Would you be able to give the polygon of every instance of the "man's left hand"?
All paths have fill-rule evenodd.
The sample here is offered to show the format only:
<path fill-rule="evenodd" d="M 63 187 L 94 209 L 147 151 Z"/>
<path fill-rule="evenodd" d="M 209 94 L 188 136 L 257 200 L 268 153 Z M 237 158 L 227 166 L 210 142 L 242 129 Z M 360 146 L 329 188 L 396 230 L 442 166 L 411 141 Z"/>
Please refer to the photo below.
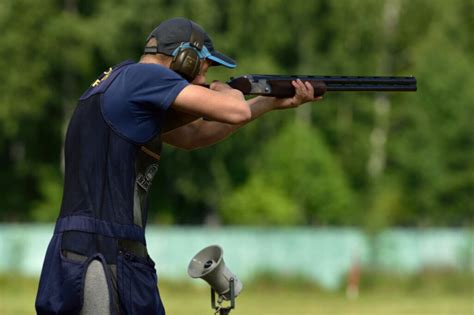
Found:
<path fill-rule="evenodd" d="M 320 100 L 323 98 L 322 96 L 314 97 L 314 88 L 309 81 L 303 82 L 299 79 L 292 81 L 292 84 L 295 88 L 295 95 L 291 98 L 282 98 L 284 99 L 275 98 L 274 105 L 275 109 L 279 109 L 294 108 L 300 105 L 308 102 L 312 102 Z"/>

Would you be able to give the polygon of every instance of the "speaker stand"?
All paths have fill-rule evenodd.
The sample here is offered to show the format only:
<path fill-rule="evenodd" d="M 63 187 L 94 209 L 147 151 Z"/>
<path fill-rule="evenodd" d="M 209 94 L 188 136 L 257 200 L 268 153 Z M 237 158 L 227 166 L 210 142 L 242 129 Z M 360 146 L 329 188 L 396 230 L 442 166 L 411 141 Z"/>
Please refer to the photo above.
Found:
<path fill-rule="evenodd" d="M 230 311 L 235 308 L 235 293 L 234 282 L 234 278 L 229 279 L 230 299 L 230 306 L 226 307 L 224 307 L 221 305 L 223 301 L 223 297 L 219 296 L 216 304 L 216 292 L 211 286 L 211 305 L 214 310 L 215 310 L 215 314 L 223 315 L 227 315 L 230 314 Z"/>

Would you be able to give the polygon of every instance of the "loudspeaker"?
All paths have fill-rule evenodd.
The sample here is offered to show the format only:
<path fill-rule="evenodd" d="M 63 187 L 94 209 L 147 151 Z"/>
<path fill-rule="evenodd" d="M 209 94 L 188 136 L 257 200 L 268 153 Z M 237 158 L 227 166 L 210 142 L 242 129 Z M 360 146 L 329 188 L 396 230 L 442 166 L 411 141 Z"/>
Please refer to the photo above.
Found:
<path fill-rule="evenodd" d="M 194 256 L 188 266 L 188 273 L 191 278 L 200 278 L 204 280 L 222 297 L 227 300 L 231 299 L 230 292 L 230 280 L 234 279 L 234 297 L 238 296 L 243 287 L 242 282 L 226 267 L 223 257 L 223 251 L 221 247 L 216 245 L 212 245 L 203 249 Z"/>

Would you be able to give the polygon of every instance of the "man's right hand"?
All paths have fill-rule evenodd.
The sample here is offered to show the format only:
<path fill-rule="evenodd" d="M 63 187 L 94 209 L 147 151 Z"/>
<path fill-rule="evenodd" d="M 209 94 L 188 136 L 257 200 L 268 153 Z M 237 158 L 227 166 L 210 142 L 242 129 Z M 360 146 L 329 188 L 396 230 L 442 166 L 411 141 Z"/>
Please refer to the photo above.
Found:
<path fill-rule="evenodd" d="M 219 92 L 227 94 L 236 98 L 237 99 L 246 101 L 245 100 L 245 98 L 243 94 L 240 90 L 234 89 L 227 84 L 216 80 L 210 84 L 210 89 Z"/>

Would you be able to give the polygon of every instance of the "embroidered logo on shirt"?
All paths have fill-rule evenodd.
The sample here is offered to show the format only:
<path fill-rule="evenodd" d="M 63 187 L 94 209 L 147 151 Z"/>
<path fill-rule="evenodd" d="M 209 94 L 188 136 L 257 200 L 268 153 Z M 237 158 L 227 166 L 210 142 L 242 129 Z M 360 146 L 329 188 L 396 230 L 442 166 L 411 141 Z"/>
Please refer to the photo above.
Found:
<path fill-rule="evenodd" d="M 105 75 L 100 79 L 97 79 L 97 80 L 93 82 L 91 86 L 94 87 L 98 86 L 98 85 L 109 77 L 112 72 L 112 68 L 109 68 L 109 70 L 104 72 L 103 74 Z"/>

